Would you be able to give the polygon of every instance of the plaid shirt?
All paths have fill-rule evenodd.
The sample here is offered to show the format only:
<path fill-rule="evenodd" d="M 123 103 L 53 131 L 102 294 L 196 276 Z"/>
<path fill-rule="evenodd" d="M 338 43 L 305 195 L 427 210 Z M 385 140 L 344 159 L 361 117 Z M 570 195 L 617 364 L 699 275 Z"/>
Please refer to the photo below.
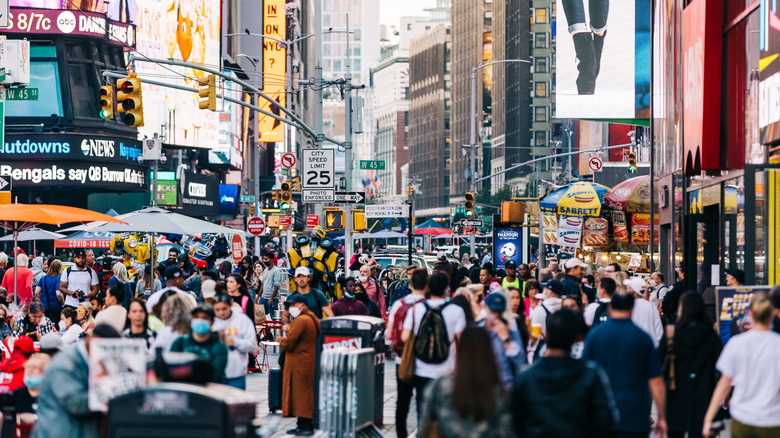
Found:
<path fill-rule="evenodd" d="M 15 337 L 23 336 L 36 331 L 38 335 L 38 341 L 45 334 L 55 331 L 53 324 L 49 318 L 43 315 L 42 321 L 37 326 L 31 322 L 29 316 L 25 316 L 25 318 L 18 324 L 16 329 L 13 333 Z"/>

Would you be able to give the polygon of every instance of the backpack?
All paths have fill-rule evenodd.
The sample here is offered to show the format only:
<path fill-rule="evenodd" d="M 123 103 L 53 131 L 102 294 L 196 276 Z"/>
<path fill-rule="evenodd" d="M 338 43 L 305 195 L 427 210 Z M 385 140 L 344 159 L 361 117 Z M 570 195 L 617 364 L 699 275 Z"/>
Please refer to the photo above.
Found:
<path fill-rule="evenodd" d="M 592 327 L 595 327 L 602 323 L 607 322 L 610 318 L 608 310 L 610 303 L 600 302 L 598 307 L 595 312 Z"/>
<path fill-rule="evenodd" d="M 392 345 L 391 350 L 400 357 L 402 356 L 405 343 L 401 339 L 401 334 L 403 330 L 403 325 L 409 310 L 417 303 L 424 301 L 424 299 L 407 304 L 406 297 L 400 299 L 402 304 L 397 310 L 393 319 L 393 324 L 391 328 L 391 337 Z"/>
<path fill-rule="evenodd" d="M 433 364 L 440 364 L 447 360 L 450 352 L 450 343 L 445 322 L 442 311 L 446 303 L 432 309 L 425 301 L 423 304 L 426 310 L 421 321 L 418 332 L 415 337 L 414 349 L 416 358 L 426 363 Z"/>
<path fill-rule="evenodd" d="M 545 324 L 545 330 L 549 325 L 550 319 L 553 313 L 549 311 L 546 306 L 543 305 L 545 304 L 541 304 L 541 306 L 546 313 Z"/>

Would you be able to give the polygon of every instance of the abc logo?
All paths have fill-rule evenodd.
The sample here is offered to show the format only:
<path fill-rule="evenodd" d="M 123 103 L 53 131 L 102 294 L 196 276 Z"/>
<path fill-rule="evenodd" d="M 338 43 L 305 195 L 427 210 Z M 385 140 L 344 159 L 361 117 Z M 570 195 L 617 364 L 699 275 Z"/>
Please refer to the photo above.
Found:
<path fill-rule="evenodd" d="M 70 33 L 74 31 L 76 27 L 76 17 L 72 12 L 68 11 L 64 11 L 60 13 L 56 21 L 57 26 L 61 33 Z"/>

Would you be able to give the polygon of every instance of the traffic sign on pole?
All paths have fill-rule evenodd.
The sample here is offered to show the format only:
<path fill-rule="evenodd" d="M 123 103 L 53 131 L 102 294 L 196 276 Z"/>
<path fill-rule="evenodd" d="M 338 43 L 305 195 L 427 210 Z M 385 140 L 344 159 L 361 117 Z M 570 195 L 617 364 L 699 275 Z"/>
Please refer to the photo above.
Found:
<path fill-rule="evenodd" d="M 332 189 L 302 189 L 302 202 L 305 203 L 328 202 L 333 202 L 335 199 L 335 191 Z"/>
<path fill-rule="evenodd" d="M 464 227 L 479 227 L 483 226 L 483 221 L 481 220 L 462 220 L 461 223 Z"/>
<path fill-rule="evenodd" d="M 319 216 L 317 215 L 307 215 L 307 228 L 316 228 L 319 224 Z"/>
<path fill-rule="evenodd" d="M 6 100 L 11 100 L 38 101 L 38 88 L 31 88 L 10 88 L 6 90 Z M 4 74 L 0 74 L 0 77 L 4 77 Z"/>
<path fill-rule="evenodd" d="M 302 149 L 302 189 L 329 189 L 334 190 L 335 184 L 335 151 L 332 149 Z"/>
<path fill-rule="evenodd" d="M 0 176 L 0 192 L 6 191 L 10 191 L 12 188 L 12 180 L 11 176 Z"/>
<path fill-rule="evenodd" d="M 287 227 L 292 226 L 292 217 L 290 216 L 280 216 L 279 225 L 282 227 Z"/>
<path fill-rule="evenodd" d="M 401 204 L 385 204 L 381 205 L 365 205 L 365 215 L 367 218 L 388 217 L 407 217 L 409 210 L 409 206 Z"/>
<path fill-rule="evenodd" d="M 266 228 L 266 224 L 263 218 L 259 217 L 253 217 L 248 219 L 247 224 L 247 231 L 251 234 L 256 236 L 262 235 Z"/>
<path fill-rule="evenodd" d="M 352 204 L 363 203 L 365 200 L 365 194 L 362 192 L 336 192 L 335 197 L 335 202 L 342 203 L 347 203 Z"/>
<path fill-rule="evenodd" d="M 243 203 L 251 203 L 255 202 L 255 196 L 253 195 L 241 195 L 240 198 L 240 202 Z"/>
<path fill-rule="evenodd" d="M 593 157 L 588 161 L 588 166 L 589 168 L 592 172 L 596 172 L 601 171 L 603 164 L 601 159 L 597 157 Z"/>
<path fill-rule="evenodd" d="M 286 169 L 290 169 L 294 167 L 295 167 L 297 159 L 295 155 L 291 153 L 285 153 L 282 157 L 281 162 L 282 166 Z"/>

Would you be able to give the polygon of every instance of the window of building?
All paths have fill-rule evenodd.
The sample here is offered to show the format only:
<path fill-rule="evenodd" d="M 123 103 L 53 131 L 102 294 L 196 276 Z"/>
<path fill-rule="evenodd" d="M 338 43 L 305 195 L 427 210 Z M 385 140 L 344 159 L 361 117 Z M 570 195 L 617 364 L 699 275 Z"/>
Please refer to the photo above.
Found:
<path fill-rule="evenodd" d="M 552 2 L 551 9 L 551 17 L 554 18 L 557 16 L 557 2 Z"/>
<path fill-rule="evenodd" d="M 548 121 L 548 108 L 544 106 L 536 106 L 534 112 L 534 121 L 539 122 L 544 122 Z"/>
<path fill-rule="evenodd" d="M 492 24 L 492 11 L 485 11 L 484 13 L 484 17 L 483 24 L 486 26 L 491 26 Z"/>
<path fill-rule="evenodd" d="M 548 65 L 548 58 L 546 57 L 536 57 L 534 60 L 534 73 L 545 73 L 549 72 Z"/>
<path fill-rule="evenodd" d="M 547 48 L 548 46 L 548 41 L 547 34 L 543 32 L 538 32 L 540 33 L 535 33 L 534 40 L 534 44 L 535 48 Z"/>
<path fill-rule="evenodd" d="M 6 101 L 7 111 L 6 115 L 10 117 L 48 117 L 52 115 L 63 116 L 63 107 L 56 53 L 56 48 L 52 46 L 39 46 L 33 45 L 30 50 L 30 88 L 38 88 L 40 100 L 34 101 L 15 101 L 10 100 Z"/>
<path fill-rule="evenodd" d="M 542 23 L 547 23 L 547 9 L 545 8 L 536 8 L 535 11 L 535 23 L 539 24 Z"/>
<path fill-rule="evenodd" d="M 547 145 L 547 132 L 545 131 L 538 131 L 534 132 L 534 146 L 539 147 L 546 147 Z"/>
<path fill-rule="evenodd" d="M 451 81 L 449 80 L 445 80 L 444 83 L 444 90 L 446 91 L 450 91 L 451 89 Z"/>
<path fill-rule="evenodd" d="M 535 97 L 547 97 L 547 83 L 545 82 L 535 82 Z"/>

